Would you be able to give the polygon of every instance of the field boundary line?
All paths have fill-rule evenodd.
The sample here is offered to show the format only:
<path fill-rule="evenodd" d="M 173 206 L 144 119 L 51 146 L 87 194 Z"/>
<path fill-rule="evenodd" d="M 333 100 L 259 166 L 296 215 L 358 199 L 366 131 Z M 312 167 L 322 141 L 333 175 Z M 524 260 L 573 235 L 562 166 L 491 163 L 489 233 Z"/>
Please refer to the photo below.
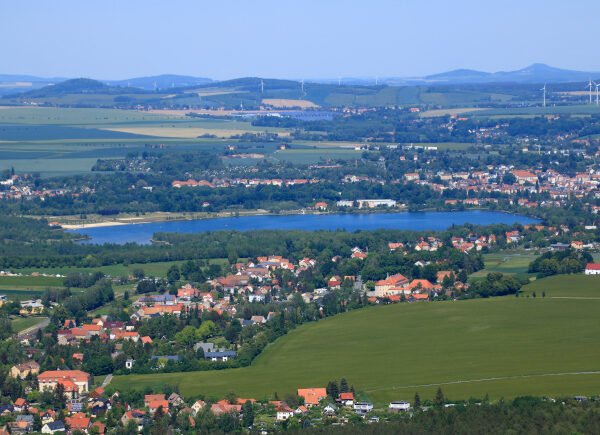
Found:
<path fill-rule="evenodd" d="M 414 385 L 396 386 L 390 386 L 366 390 L 367 393 L 382 390 L 388 390 L 412 388 L 437 386 L 481 382 L 503 380 L 525 378 L 553 376 L 583 375 L 592 374 L 600 374 L 600 370 L 598 371 L 590 371 L 572 372 L 554 373 L 519 375 L 486 378 L 466 380 L 448 381 L 446 382 Z"/>
<path fill-rule="evenodd" d="M 568 296 L 552 296 L 549 298 L 556 299 L 569 299 L 588 300 L 600 300 L 600 297 L 586 297 Z"/>

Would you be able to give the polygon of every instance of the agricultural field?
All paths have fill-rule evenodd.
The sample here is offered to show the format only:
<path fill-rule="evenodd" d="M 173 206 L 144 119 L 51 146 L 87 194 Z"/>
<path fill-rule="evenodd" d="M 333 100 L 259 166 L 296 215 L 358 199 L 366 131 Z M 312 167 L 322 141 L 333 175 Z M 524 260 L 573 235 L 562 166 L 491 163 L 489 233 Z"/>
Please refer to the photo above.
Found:
<path fill-rule="evenodd" d="M 517 116 L 522 116 L 526 115 L 533 116 L 561 114 L 582 115 L 600 114 L 600 106 L 596 106 L 595 104 L 570 105 L 564 106 L 549 106 L 544 108 L 540 105 L 538 106 L 515 108 L 502 108 L 481 110 L 474 112 L 469 112 L 468 114 L 475 117 L 483 117 L 500 116 L 504 117 Z"/>
<path fill-rule="evenodd" d="M 44 276 L 0 276 L 0 288 L 8 288 L 26 290 L 42 290 L 48 287 L 62 287 L 63 283 L 63 278 Z"/>
<path fill-rule="evenodd" d="M 378 306 L 354 311 L 302 326 L 267 347 L 250 367 L 218 371 L 120 376 L 112 381 L 118 389 L 177 384 L 183 396 L 200 394 L 221 399 L 229 390 L 242 397 L 265 398 L 292 392 L 299 388 L 325 386 L 329 380 L 345 377 L 364 398 L 369 398 L 381 406 L 392 400 L 411 400 L 417 390 L 422 398 L 432 398 L 440 385 L 449 400 L 489 396 L 492 400 L 523 395 L 552 396 L 597 394 L 600 389 L 600 373 L 597 365 L 600 349 L 596 344 L 600 328 L 597 318 L 600 301 L 590 300 L 512 297 Z M 587 286 L 598 288 L 597 283 L 591 281 Z"/>
<path fill-rule="evenodd" d="M 325 162 L 328 155 L 330 159 L 360 159 L 363 151 L 359 151 L 352 149 L 347 149 L 333 148 L 329 149 L 325 148 L 306 148 L 302 149 L 289 149 L 276 151 L 272 156 L 277 159 L 291 162 L 295 164 L 311 164 L 321 162 Z"/>
<path fill-rule="evenodd" d="M 229 137 L 251 133 L 270 132 L 285 136 L 290 135 L 286 129 L 253 127 L 249 121 L 236 119 L 220 120 L 198 118 L 194 119 L 165 113 L 151 113 L 131 110 L 17 107 L 0 107 L 0 170 L 13 168 L 18 172 L 36 172 L 44 176 L 66 175 L 89 172 L 99 158 L 124 158 L 129 152 L 143 152 L 154 146 L 160 145 L 179 150 L 213 151 L 223 149 Z"/>

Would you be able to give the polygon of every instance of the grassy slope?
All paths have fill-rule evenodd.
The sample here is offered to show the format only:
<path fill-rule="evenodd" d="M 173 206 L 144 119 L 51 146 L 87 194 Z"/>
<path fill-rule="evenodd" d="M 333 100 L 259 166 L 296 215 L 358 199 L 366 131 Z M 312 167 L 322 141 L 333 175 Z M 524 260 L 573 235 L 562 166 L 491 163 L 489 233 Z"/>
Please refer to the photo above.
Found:
<path fill-rule="evenodd" d="M 525 295 L 532 295 L 535 291 L 537 297 L 541 297 L 544 291 L 547 297 L 562 298 L 596 298 L 600 299 L 600 276 L 586 276 L 583 274 L 576 275 L 559 275 L 533 281 L 522 289 Z"/>
<path fill-rule="evenodd" d="M 542 299 L 508 297 L 484 300 L 396 305 L 359 310 L 301 327 L 270 346 L 251 367 L 234 370 L 120 377 L 113 382 L 119 387 L 141 387 L 163 383 L 179 384 L 182 394 L 203 394 L 221 397 L 230 390 L 242 396 L 261 398 L 292 391 L 302 387 L 325 386 L 328 380 L 345 376 L 359 391 L 364 391 L 379 404 L 392 400 L 412 398 L 416 390 L 424 397 L 432 397 L 440 383 L 509 376 L 589 371 L 597 370 L 600 348 L 596 346 L 600 325 L 596 320 L 600 302 L 546 298 Z M 522 394 L 550 395 L 598 393 L 600 389 L 600 374 L 533 377 L 442 385 L 444 391 L 449 398 L 483 397 L 488 392 L 492 398 L 511 397 Z"/>

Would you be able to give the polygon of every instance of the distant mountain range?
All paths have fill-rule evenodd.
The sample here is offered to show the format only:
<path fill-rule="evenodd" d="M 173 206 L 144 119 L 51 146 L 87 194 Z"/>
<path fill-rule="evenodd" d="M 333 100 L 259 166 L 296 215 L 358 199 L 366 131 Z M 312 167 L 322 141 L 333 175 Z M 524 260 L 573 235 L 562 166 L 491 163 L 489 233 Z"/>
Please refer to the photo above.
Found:
<path fill-rule="evenodd" d="M 542 83 L 561 83 L 586 81 L 591 78 L 600 77 L 600 72 L 586 72 L 556 68 L 540 63 L 536 63 L 527 67 L 513 71 L 486 72 L 468 69 L 459 69 L 447 72 L 419 77 L 379 77 L 376 83 L 380 85 L 397 86 L 467 84 L 502 83 L 519 83 L 523 84 Z M 309 80 L 315 83 L 337 84 L 339 82 L 346 85 L 375 85 L 377 80 L 373 77 L 369 78 L 362 77 L 358 78 L 343 77 L 338 79 L 331 79 Z"/>
<path fill-rule="evenodd" d="M 591 78 L 600 77 L 600 72 L 588 72 L 562 69 L 549 66 L 545 64 L 537 63 L 524 68 L 512 71 L 486 72 L 468 69 L 459 69 L 447 72 L 419 77 L 382 77 L 377 80 L 378 85 L 399 86 L 461 84 L 503 83 L 558 83 L 586 81 Z M 141 77 L 119 80 L 98 80 L 105 84 L 114 87 L 130 87 L 148 90 L 202 86 L 220 82 L 209 78 L 166 74 L 154 76 Z M 28 75 L 8 74 L 0 74 L 0 94 L 19 92 L 36 89 L 51 84 L 63 82 L 68 79 L 61 77 L 46 78 Z M 336 78 L 307 79 L 306 82 L 326 84 L 336 84 L 360 86 L 372 86 L 376 84 L 376 77 L 343 77 Z"/>

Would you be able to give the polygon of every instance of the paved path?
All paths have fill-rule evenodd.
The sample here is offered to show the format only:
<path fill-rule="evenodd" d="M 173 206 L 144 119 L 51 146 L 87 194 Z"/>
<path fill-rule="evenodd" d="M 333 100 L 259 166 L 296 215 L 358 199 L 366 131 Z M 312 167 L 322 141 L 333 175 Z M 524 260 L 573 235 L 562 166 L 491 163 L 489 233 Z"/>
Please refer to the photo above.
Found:
<path fill-rule="evenodd" d="M 110 374 L 108 375 L 107 375 L 102 384 L 101 387 L 104 388 L 109 384 L 112 379 L 113 375 L 114 374 Z"/>
<path fill-rule="evenodd" d="M 577 375 L 596 374 L 600 374 L 600 371 L 582 371 L 580 372 L 548 373 L 546 374 L 516 375 L 512 376 L 496 377 L 477 379 L 452 381 L 437 383 L 412 385 L 396 386 L 389 386 L 367 390 L 364 391 L 368 392 L 372 392 L 380 390 L 426 387 L 447 385 L 467 383 L 481 382 L 512 379 L 527 378 L 539 377 L 554 376 Z"/>
<path fill-rule="evenodd" d="M 42 329 L 46 327 L 50 322 L 50 318 L 47 318 L 36 324 L 21 331 L 17 334 L 18 337 L 22 337 L 24 335 L 28 334 L 28 333 L 37 331 L 38 329 Z"/>

